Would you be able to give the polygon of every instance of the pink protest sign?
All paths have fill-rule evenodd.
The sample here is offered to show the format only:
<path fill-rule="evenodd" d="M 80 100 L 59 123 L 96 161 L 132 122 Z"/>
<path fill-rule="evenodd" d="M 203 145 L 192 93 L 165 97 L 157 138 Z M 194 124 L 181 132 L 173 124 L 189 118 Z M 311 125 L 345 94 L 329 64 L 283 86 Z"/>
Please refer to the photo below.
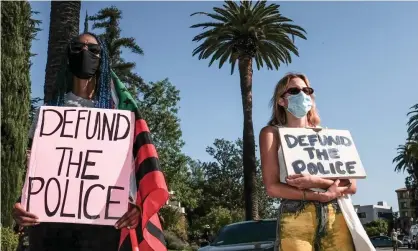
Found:
<path fill-rule="evenodd" d="M 103 225 L 112 225 L 128 210 L 129 184 L 132 167 L 132 152 L 134 132 L 134 114 L 128 111 L 106 109 L 66 107 L 55 107 L 43 106 L 40 110 L 38 122 L 33 142 L 29 165 L 22 194 L 22 207 L 38 216 L 41 222 L 58 222 Z"/>

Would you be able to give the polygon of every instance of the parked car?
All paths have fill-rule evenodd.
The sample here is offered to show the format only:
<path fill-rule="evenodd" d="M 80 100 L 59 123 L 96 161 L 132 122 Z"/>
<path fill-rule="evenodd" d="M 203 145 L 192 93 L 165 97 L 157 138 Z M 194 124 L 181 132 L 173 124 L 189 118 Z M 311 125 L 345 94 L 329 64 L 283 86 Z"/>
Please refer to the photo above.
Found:
<path fill-rule="evenodd" d="M 391 247 L 392 245 L 392 239 L 388 236 L 373 236 L 375 237 L 370 237 L 371 243 L 372 243 L 374 247 Z M 402 247 L 404 242 L 398 239 L 397 241 L 398 243 L 398 247 Z"/>
<path fill-rule="evenodd" d="M 250 251 L 274 251 L 274 244 L 276 236 L 276 220 L 260 220 L 258 221 L 248 221 L 231 224 L 224 227 L 220 230 L 218 234 L 209 245 L 200 248 L 198 251 L 243 251 L 241 250 Z"/>

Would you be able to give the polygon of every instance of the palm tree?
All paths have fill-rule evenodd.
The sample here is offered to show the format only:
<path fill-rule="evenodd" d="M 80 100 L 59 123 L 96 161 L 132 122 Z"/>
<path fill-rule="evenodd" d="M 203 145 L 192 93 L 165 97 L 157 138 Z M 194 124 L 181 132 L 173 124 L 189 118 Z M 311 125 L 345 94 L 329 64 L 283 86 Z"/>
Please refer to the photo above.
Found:
<path fill-rule="evenodd" d="M 193 41 L 202 42 L 193 52 L 193 56 L 198 54 L 200 59 L 207 59 L 211 57 L 209 64 L 210 67 L 215 60 L 219 60 L 219 69 L 223 66 L 226 61 L 231 65 L 231 74 L 233 74 L 236 62 L 238 63 L 244 119 L 243 139 L 244 188 L 246 219 L 258 219 L 257 199 L 256 195 L 257 191 L 254 187 L 256 183 L 256 165 L 254 133 L 252 119 L 252 88 L 253 58 L 258 69 L 266 65 L 269 70 L 278 69 L 282 63 L 291 63 L 291 52 L 298 57 L 298 50 L 294 43 L 294 37 L 306 39 L 304 29 L 296 25 L 292 24 L 292 20 L 282 15 L 277 4 L 268 4 L 264 1 L 259 1 L 254 4 L 250 1 L 243 1 L 238 3 L 226 0 L 222 8 L 213 7 L 214 13 L 198 12 L 191 15 L 204 15 L 212 19 L 208 22 L 196 24 L 190 28 L 204 28 L 203 32 L 194 37 Z"/>
<path fill-rule="evenodd" d="M 406 115 L 410 117 L 407 123 L 408 129 L 407 128 L 408 136 L 405 145 L 399 145 L 397 149 L 398 150 L 398 154 L 393 160 L 394 163 L 397 163 L 395 167 L 395 171 L 402 171 L 409 170 L 416 174 L 416 178 L 418 178 L 418 103 L 409 109 L 413 109 Z"/>
<path fill-rule="evenodd" d="M 62 59 L 70 39 L 78 35 L 79 31 L 79 26 L 81 2 L 79 1 L 51 1 L 50 25 L 49 30 L 49 34 L 47 58 L 44 91 L 44 101 L 48 102 L 52 100 L 55 94 L 55 83 L 57 76 L 62 64 Z"/>
<path fill-rule="evenodd" d="M 409 109 L 413 109 L 406 115 L 410 117 L 407 124 L 408 128 L 407 130 L 408 134 L 408 137 L 404 145 L 399 145 L 397 149 L 399 154 L 393 159 L 393 163 L 396 163 L 395 170 L 398 172 L 403 171 L 407 171 L 409 175 L 406 179 L 406 183 L 408 188 L 412 190 L 415 194 L 414 204 L 416 208 L 416 215 L 418 215 L 418 202 L 417 204 L 418 196 L 418 103 Z"/>
<path fill-rule="evenodd" d="M 413 171 L 416 175 L 417 179 L 418 177 L 418 142 L 413 140 L 407 140 L 407 142 L 403 145 L 399 145 L 397 149 L 398 153 L 398 155 L 393 159 L 393 163 L 396 163 L 395 170 L 396 171 L 398 172 L 403 171 Z"/>
<path fill-rule="evenodd" d="M 113 6 L 99 10 L 97 14 L 88 18 L 88 20 L 94 21 L 93 29 L 99 29 L 104 28 L 105 32 L 100 35 L 105 41 L 109 52 L 112 68 L 119 77 L 121 81 L 127 84 L 130 90 L 136 98 L 137 89 L 143 85 L 143 81 L 141 77 L 132 71 L 136 65 L 134 62 L 127 62 L 121 57 L 122 49 L 125 48 L 130 49 L 132 53 L 139 55 L 144 55 L 143 51 L 140 46 L 136 43 L 135 38 L 131 37 L 127 38 L 121 36 L 121 30 L 119 26 L 119 22 L 122 17 L 122 11 Z"/>

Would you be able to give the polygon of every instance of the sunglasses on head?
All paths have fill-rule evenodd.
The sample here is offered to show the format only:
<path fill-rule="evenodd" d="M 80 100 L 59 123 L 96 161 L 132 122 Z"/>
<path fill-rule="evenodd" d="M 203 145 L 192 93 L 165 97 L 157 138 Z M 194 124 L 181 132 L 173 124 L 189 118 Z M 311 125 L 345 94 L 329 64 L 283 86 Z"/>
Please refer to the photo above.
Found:
<path fill-rule="evenodd" d="M 314 89 L 310 87 L 306 87 L 300 88 L 302 89 L 295 87 L 293 87 L 288 89 L 283 93 L 282 97 L 286 94 L 295 95 L 299 94 L 302 90 L 306 95 L 310 95 L 314 93 Z"/>
<path fill-rule="evenodd" d="M 81 52 L 86 46 L 88 50 L 89 51 L 94 54 L 100 54 L 101 50 L 100 46 L 97 44 L 84 43 L 76 41 L 74 41 L 70 43 L 70 51 L 74 53 L 76 53 Z"/>

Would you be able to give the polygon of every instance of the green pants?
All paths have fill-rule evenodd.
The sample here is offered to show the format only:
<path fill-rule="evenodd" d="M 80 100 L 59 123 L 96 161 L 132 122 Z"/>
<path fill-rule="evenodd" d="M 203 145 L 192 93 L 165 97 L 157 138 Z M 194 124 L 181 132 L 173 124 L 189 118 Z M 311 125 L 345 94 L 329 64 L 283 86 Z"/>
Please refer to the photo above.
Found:
<path fill-rule="evenodd" d="M 278 219 L 275 250 L 280 251 L 353 251 L 355 250 L 351 235 L 337 202 L 333 201 L 328 203 L 312 202 L 308 202 L 293 200 L 282 200 L 280 207 L 280 211 Z"/>

